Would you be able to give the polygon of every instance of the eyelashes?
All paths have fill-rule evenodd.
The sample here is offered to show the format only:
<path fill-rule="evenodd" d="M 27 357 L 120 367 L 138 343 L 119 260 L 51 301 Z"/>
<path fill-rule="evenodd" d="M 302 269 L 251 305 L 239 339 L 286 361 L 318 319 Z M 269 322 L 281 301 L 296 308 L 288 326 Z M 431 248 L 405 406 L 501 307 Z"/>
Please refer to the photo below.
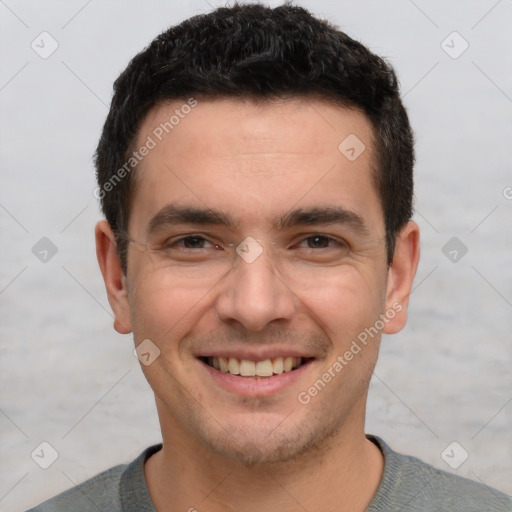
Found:
<path fill-rule="evenodd" d="M 192 251 L 196 250 L 212 248 L 219 250 L 221 249 L 220 245 L 199 234 L 191 234 L 168 240 L 160 247 L 166 250 L 188 250 Z M 333 237 L 333 236 L 320 233 L 316 233 L 301 237 L 299 241 L 294 243 L 291 247 L 297 247 L 306 243 L 306 247 L 301 247 L 310 250 L 318 250 L 338 247 L 347 248 L 348 244 L 344 240 Z M 205 247 L 207 245 L 210 247 Z"/>
<path fill-rule="evenodd" d="M 302 239 L 301 243 L 314 240 L 316 243 L 320 240 L 331 244 L 333 243 L 338 246 L 347 247 L 347 243 L 344 241 L 333 237 L 329 235 L 319 234 L 314 234 L 306 237 Z M 319 246 L 313 247 L 309 246 L 306 248 L 315 250 L 316 249 L 322 249 L 331 248 L 326 246 L 318 247 Z"/>

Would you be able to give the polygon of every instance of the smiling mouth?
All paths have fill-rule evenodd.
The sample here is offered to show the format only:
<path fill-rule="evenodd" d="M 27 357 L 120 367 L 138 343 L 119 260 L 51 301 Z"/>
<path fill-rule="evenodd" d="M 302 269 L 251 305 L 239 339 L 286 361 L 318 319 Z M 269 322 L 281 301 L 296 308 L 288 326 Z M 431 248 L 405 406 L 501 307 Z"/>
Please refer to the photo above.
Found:
<path fill-rule="evenodd" d="M 280 357 L 258 361 L 254 361 L 229 357 L 199 357 L 203 362 L 213 368 L 224 373 L 227 373 L 241 377 L 269 378 L 278 375 L 296 370 L 302 366 L 309 363 L 314 358 L 290 357 Z"/>

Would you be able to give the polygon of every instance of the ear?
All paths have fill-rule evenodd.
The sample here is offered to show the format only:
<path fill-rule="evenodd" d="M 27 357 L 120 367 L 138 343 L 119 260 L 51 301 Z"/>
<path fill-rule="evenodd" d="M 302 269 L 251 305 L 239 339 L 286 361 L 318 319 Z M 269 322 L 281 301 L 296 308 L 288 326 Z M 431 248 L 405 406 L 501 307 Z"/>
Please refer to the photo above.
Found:
<path fill-rule="evenodd" d="M 126 276 L 123 274 L 120 261 L 117 252 L 115 237 L 111 229 L 109 223 L 105 220 L 98 222 L 95 229 L 96 249 L 97 258 L 105 284 L 110 305 L 114 313 L 114 327 L 116 331 L 122 334 L 126 334 L 131 332 L 131 325 Z"/>
<path fill-rule="evenodd" d="M 398 332 L 403 329 L 407 321 L 407 310 L 413 282 L 418 265 L 420 253 L 420 243 L 419 228 L 417 224 L 411 221 L 407 223 L 396 238 L 395 248 L 392 263 L 388 270 L 388 277 L 386 299 L 386 311 L 394 311 L 395 315 L 386 323 L 383 332 L 387 334 L 393 334 Z"/>

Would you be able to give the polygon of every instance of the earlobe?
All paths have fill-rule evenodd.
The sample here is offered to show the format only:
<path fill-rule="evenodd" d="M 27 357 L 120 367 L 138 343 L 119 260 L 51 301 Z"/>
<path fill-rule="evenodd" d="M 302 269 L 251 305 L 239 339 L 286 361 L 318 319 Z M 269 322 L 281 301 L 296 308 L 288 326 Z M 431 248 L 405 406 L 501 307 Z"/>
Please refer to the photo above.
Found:
<path fill-rule="evenodd" d="M 420 250 L 420 241 L 419 228 L 416 223 L 411 221 L 407 223 L 396 238 L 395 250 L 392 263 L 388 271 L 388 276 L 386 302 L 386 311 L 394 311 L 393 317 L 384 327 L 383 332 L 387 334 L 393 334 L 398 332 L 405 326 L 407 319 L 407 310 L 413 282 L 419 262 Z"/>
<path fill-rule="evenodd" d="M 116 331 L 122 334 L 126 334 L 131 332 L 131 328 L 130 313 L 126 278 L 123 274 L 120 261 L 117 252 L 116 244 L 114 235 L 106 219 L 98 222 L 95 229 L 96 251 L 98 261 L 105 284 L 109 302 L 114 314 L 114 327 Z"/>

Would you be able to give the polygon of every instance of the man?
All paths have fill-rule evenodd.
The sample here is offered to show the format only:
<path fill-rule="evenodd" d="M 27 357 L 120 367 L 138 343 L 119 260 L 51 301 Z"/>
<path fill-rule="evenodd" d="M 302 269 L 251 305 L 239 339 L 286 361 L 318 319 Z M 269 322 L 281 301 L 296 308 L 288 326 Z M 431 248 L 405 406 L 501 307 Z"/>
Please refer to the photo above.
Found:
<path fill-rule="evenodd" d="M 271 9 L 258 5 L 237 5 L 188 20 L 157 37 L 146 50 L 136 56 L 115 83 L 115 92 L 96 155 L 99 196 L 106 219 L 96 226 L 97 253 L 118 333 L 132 333 L 142 368 L 155 396 L 164 441 L 127 465 L 117 466 L 33 509 L 37 511 L 81 510 L 239 511 L 440 511 L 512 510 L 511 499 L 498 491 L 449 474 L 391 450 L 381 439 L 364 433 L 366 399 L 382 333 L 395 334 L 405 326 L 409 296 L 419 257 L 419 229 L 411 220 L 413 187 L 413 140 L 407 116 L 400 100 L 396 78 L 390 66 L 345 34 L 298 7 L 286 6 Z"/>

